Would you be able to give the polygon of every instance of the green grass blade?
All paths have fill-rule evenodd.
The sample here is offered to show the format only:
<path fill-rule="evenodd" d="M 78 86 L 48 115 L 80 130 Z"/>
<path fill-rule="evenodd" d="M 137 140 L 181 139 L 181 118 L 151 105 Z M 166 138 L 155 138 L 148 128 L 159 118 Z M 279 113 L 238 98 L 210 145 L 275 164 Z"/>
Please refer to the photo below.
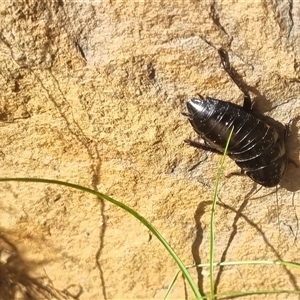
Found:
<path fill-rule="evenodd" d="M 223 167 L 225 160 L 228 148 L 232 135 L 234 128 L 235 127 L 232 127 L 228 137 L 223 156 L 222 157 L 220 167 L 219 167 L 215 186 L 213 200 L 211 211 L 210 230 L 210 260 L 209 258 L 210 265 L 209 270 L 210 268 L 210 286 L 211 298 L 214 299 L 214 268 L 214 251 L 215 229 L 214 225 L 215 221 L 215 213 L 217 197 L 219 183 L 220 181 L 221 175 L 223 171 Z"/>
<path fill-rule="evenodd" d="M 153 235 L 160 241 L 170 254 L 173 258 L 177 264 L 184 275 L 190 286 L 194 294 L 197 299 L 203 299 L 199 291 L 197 286 L 183 263 L 172 248 L 155 227 L 150 224 L 146 219 L 134 210 L 129 207 L 121 202 L 118 201 L 106 195 L 96 191 L 83 186 L 62 181 L 56 180 L 36 178 L 0 178 L 0 182 L 14 181 L 21 182 L 30 182 L 51 184 L 55 184 L 60 185 L 79 190 L 92 194 L 98 197 L 106 200 L 121 208 L 132 215 L 148 228 Z"/>
<path fill-rule="evenodd" d="M 168 288 L 167 292 L 164 298 L 164 300 L 166 300 L 170 294 L 172 290 L 179 275 L 180 273 L 181 275 L 181 271 L 179 270 L 174 277 Z"/>
<path fill-rule="evenodd" d="M 260 264 L 269 265 L 279 265 L 292 267 L 296 268 L 300 268 L 300 263 L 291 262 L 287 261 L 277 260 L 249 260 L 245 261 L 227 261 L 216 263 L 214 263 L 214 266 L 229 266 L 248 265 L 262 265 Z M 189 265 L 185 267 L 188 269 L 197 267 L 198 268 L 210 267 L 209 266 L 211 265 L 208 263 L 201 263 L 203 264 L 195 265 Z"/>
<path fill-rule="evenodd" d="M 284 293 L 291 294 L 300 294 L 300 291 L 298 290 L 255 290 L 253 291 L 249 291 L 241 292 L 243 291 L 233 292 L 235 291 L 232 292 L 216 294 L 215 297 L 216 297 L 220 300 L 225 299 L 223 300 L 227 299 L 227 300 L 235 298 L 245 299 L 245 296 L 255 295 L 280 294 Z M 274 298 L 270 298 L 268 299 L 272 299 Z"/>

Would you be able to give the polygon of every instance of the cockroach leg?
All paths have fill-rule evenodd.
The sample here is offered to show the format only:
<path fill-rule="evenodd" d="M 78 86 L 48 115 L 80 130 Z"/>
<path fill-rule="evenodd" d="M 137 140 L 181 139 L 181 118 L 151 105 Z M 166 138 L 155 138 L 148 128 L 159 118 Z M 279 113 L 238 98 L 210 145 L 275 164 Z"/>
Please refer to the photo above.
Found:
<path fill-rule="evenodd" d="M 199 142 L 188 139 L 185 139 L 184 142 L 193 147 L 207 151 L 214 152 L 212 153 L 222 154 L 222 153 L 215 149 L 214 149 L 207 145 L 203 144 Z"/>

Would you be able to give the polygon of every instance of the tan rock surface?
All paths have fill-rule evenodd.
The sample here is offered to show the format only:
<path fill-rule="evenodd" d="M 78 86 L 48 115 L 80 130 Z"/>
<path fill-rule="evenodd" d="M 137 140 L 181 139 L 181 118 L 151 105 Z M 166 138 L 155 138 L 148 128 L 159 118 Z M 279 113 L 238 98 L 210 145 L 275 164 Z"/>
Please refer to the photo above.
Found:
<path fill-rule="evenodd" d="M 103 192 L 134 208 L 157 228 L 187 265 L 197 262 L 208 263 L 210 208 L 220 156 L 188 147 L 183 140 L 197 137 L 181 112 L 185 110 L 185 101 L 198 93 L 242 104 L 242 94 L 221 67 L 217 52 L 205 40 L 228 51 L 232 64 L 249 86 L 258 109 L 282 123 L 300 115 L 300 62 L 299 25 L 300 7 L 298 3 L 283 4 L 265 1 L 36 1 L 1 1 L 0 46 L 1 72 L 0 125 L 2 177 L 31 177 L 57 179 L 80 184 Z M 0 299 L 162 299 L 178 268 L 156 239 L 149 239 L 149 231 L 131 216 L 111 204 L 81 192 L 53 185 L 9 182 L 0 184 Z M 219 198 L 224 204 L 216 208 L 216 260 L 236 261 L 257 259 L 299 261 L 298 232 L 300 170 L 290 164 L 279 190 L 263 188 L 257 192 L 258 187 L 247 177 L 221 178 Z M 227 267 L 216 273 L 218 292 L 276 289 L 299 289 L 299 270 L 274 266 L 246 266 Z M 288 144 L 291 157 L 299 164 L 299 122 L 296 118 Z M 177 282 L 170 299 L 194 298 L 191 291 L 180 277 Z M 190 271 L 204 293 L 209 293 L 208 269 Z M 236 164 L 227 159 L 225 174 L 238 170 Z M 280 295 L 276 299 L 298 299 L 297 295 Z M 246 299 L 272 299 L 268 296 L 253 296 Z M 189 172 L 191 167 L 201 161 L 200 165 Z"/>

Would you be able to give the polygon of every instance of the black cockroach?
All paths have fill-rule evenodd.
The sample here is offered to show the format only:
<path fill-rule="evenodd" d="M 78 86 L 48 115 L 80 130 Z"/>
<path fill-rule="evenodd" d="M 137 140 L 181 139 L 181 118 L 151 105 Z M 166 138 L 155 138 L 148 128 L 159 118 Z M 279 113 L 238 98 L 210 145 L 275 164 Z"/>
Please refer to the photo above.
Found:
<path fill-rule="evenodd" d="M 284 134 L 280 134 L 276 129 L 253 112 L 251 105 L 251 98 L 242 85 L 234 75 L 234 72 L 226 58 L 227 53 L 222 49 L 218 50 L 223 66 L 225 70 L 241 90 L 244 94 L 244 103 L 242 107 L 238 105 L 209 97 L 205 98 L 193 98 L 186 103 L 188 112 L 183 115 L 188 116 L 190 122 L 194 129 L 206 143 L 203 144 L 189 140 L 185 141 L 192 146 L 218 153 L 223 153 L 230 132 L 233 125 L 234 128 L 228 149 L 228 156 L 233 159 L 240 168 L 254 181 L 265 187 L 272 187 L 277 185 L 282 178 L 286 168 L 288 160 L 285 144 L 285 139 Z"/>

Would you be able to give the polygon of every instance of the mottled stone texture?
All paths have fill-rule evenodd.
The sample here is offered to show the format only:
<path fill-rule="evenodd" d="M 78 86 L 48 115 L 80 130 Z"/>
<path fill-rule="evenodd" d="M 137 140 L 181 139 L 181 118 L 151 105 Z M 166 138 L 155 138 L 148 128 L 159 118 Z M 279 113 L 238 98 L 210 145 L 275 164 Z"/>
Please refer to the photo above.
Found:
<path fill-rule="evenodd" d="M 185 109 L 185 100 L 199 94 L 242 104 L 242 94 L 222 68 L 216 49 L 222 47 L 228 52 L 231 63 L 248 87 L 257 109 L 283 123 L 295 117 L 288 142 L 290 157 L 299 164 L 300 68 L 300 4 L 295 1 L 106 1 L 34 1 L 14 0 L 0 2 L 0 101 L 1 177 L 32 177 L 57 179 L 80 184 L 111 195 L 139 212 L 158 229 L 186 264 L 207 263 L 209 259 L 209 225 L 211 205 L 220 156 L 190 148 L 183 139 L 196 137 L 186 118 L 181 114 Z M 85 193 L 55 185 L 0 182 L 0 299 L 65 299 L 162 299 L 178 268 L 166 251 L 141 223 L 119 208 Z M 278 190 L 257 187 L 247 176 L 224 176 L 239 169 L 227 158 L 221 180 L 215 224 L 216 234 L 215 262 L 261 259 L 299 261 L 298 231 L 300 170 L 290 164 Z M 299 270 L 274 266 L 245 266 L 218 268 L 215 273 L 217 292 L 275 289 L 299 289 Z M 202 292 L 209 293 L 209 274 L 207 268 L 190 271 Z M 169 299 L 193 298 L 191 291 L 180 276 Z M 299 299 L 294 295 L 283 295 L 284 299 Z M 246 299 L 265 299 L 255 295 Z"/>

